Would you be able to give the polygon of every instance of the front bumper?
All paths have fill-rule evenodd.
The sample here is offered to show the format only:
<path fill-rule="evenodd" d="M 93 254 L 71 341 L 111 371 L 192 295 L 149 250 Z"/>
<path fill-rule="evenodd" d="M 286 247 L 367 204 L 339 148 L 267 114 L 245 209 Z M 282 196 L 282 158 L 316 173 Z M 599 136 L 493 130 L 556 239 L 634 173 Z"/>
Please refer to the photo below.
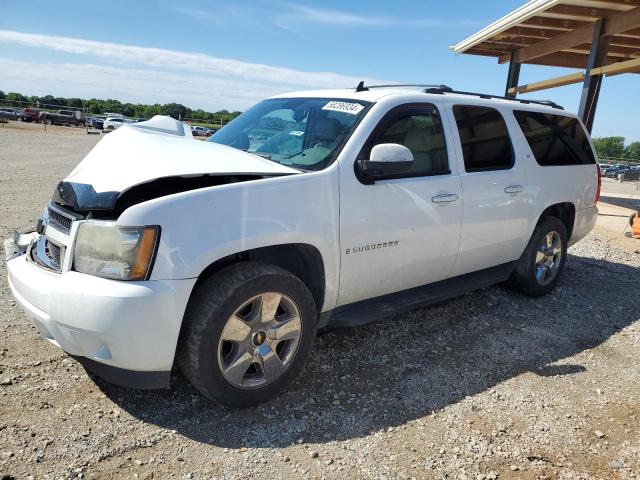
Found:
<path fill-rule="evenodd" d="M 131 387 L 146 388 L 167 386 L 173 362 L 182 319 L 195 279 L 127 282 L 104 279 L 72 271 L 57 273 L 46 270 L 31 262 L 23 254 L 7 260 L 8 280 L 13 294 L 44 338 L 80 360 L 83 365 L 111 382 Z"/>

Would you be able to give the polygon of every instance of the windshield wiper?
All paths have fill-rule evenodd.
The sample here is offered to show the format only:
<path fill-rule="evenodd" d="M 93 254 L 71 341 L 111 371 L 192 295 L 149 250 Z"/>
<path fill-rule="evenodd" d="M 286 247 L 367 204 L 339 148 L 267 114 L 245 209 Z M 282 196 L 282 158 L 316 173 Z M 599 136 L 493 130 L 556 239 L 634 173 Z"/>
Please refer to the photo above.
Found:
<path fill-rule="evenodd" d="M 301 171 L 305 173 L 311 172 L 315 171 L 304 167 L 308 167 L 306 165 L 292 164 L 282 164 L 288 167 L 296 169 Z"/>
<path fill-rule="evenodd" d="M 275 163 L 292 168 L 299 170 L 306 173 L 312 171 L 312 170 L 307 169 L 302 166 L 295 164 L 288 164 L 279 162 L 271 159 L 271 154 L 256 151 L 242 150 L 253 155 L 263 158 L 267 159 Z M 285 157 L 286 159 L 291 157 Z"/>
<path fill-rule="evenodd" d="M 253 155 L 270 160 L 271 160 L 271 154 L 266 153 L 262 152 L 255 151 L 243 150 L 244 151 Z"/>

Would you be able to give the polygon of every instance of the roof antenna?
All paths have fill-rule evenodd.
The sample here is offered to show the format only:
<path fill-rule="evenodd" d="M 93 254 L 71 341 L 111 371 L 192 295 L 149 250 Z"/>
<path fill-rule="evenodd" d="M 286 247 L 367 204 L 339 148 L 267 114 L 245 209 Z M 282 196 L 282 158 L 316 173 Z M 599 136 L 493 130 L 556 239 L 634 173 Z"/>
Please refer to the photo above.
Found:
<path fill-rule="evenodd" d="M 369 89 L 365 86 L 364 81 L 360 81 L 357 86 L 355 90 L 355 92 L 357 92 L 368 91 Z"/>

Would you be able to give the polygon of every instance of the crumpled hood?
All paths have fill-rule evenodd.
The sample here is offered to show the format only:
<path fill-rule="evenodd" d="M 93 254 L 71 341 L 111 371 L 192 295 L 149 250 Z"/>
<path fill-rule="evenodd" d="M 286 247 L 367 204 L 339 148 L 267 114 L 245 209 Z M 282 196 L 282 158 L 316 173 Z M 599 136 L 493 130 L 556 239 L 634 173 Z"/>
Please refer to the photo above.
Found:
<path fill-rule="evenodd" d="M 126 125 L 105 136 L 63 181 L 72 183 L 91 185 L 96 193 L 107 192 L 121 192 L 132 186 L 153 180 L 167 177 L 205 175 L 278 175 L 299 173 L 299 171 L 233 148 L 218 144 L 194 140 L 190 135 L 181 135 L 144 127 L 152 122 L 141 122 L 142 127 Z"/>

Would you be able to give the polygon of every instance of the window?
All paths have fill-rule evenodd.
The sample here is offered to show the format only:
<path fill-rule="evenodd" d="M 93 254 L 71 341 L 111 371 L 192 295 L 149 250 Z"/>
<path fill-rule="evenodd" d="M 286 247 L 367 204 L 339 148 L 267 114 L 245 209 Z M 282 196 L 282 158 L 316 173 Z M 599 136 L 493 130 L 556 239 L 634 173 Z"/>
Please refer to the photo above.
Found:
<path fill-rule="evenodd" d="M 383 118 L 359 155 L 358 159 L 368 159 L 373 146 L 385 143 L 393 143 L 405 146 L 412 152 L 414 159 L 413 165 L 406 171 L 392 178 L 397 178 L 436 175 L 450 173 L 448 162 L 443 128 L 439 113 L 433 105 L 417 104 L 409 104 L 393 109 Z"/>
<path fill-rule="evenodd" d="M 249 109 L 230 123 L 210 137 L 209 142 L 222 144 L 246 151 L 278 163 L 306 171 L 323 169 L 333 162 L 359 122 L 367 113 L 370 103 L 357 100 L 348 100 L 325 98 L 278 98 L 266 100 Z"/>
<path fill-rule="evenodd" d="M 527 111 L 514 111 L 515 116 L 525 136 L 533 154 L 539 165 L 544 166 L 556 166 L 590 164 L 595 164 L 595 158 L 586 133 L 577 119 L 566 116 Z"/>
<path fill-rule="evenodd" d="M 510 169 L 513 165 L 513 151 L 505 122 L 501 114 L 495 108 L 476 106 L 462 106 L 456 105 L 453 109 L 462 146 L 465 170 L 471 172 Z"/>

